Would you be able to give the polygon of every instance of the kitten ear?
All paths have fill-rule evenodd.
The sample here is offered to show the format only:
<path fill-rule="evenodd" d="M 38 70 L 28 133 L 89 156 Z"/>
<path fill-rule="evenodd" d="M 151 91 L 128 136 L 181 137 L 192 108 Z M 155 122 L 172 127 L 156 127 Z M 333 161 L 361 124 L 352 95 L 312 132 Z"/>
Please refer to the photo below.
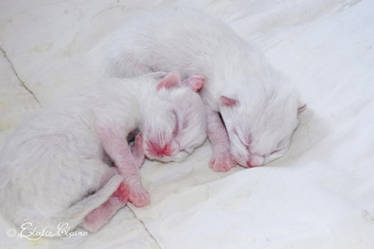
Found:
<path fill-rule="evenodd" d="M 308 106 L 305 104 L 304 104 L 298 107 L 298 113 L 299 113 L 303 112 L 306 108 Z"/>
<path fill-rule="evenodd" d="M 221 96 L 220 99 L 222 105 L 228 107 L 232 107 L 237 105 L 238 103 L 238 101 L 236 99 L 230 98 L 226 96 Z"/>
<path fill-rule="evenodd" d="M 205 76 L 196 74 L 193 75 L 183 81 L 183 84 L 188 86 L 189 87 L 195 92 L 197 92 L 203 88 L 205 84 Z"/>
<path fill-rule="evenodd" d="M 180 74 L 177 72 L 169 72 L 157 85 L 157 90 L 159 90 L 163 88 L 168 89 L 176 87 L 178 87 L 180 82 L 181 78 Z"/>

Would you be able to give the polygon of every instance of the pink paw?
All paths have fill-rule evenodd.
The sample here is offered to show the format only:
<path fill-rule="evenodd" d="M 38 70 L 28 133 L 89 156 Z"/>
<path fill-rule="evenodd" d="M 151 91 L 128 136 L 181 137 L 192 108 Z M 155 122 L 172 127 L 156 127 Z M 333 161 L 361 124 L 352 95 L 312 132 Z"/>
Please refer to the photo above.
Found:
<path fill-rule="evenodd" d="M 128 185 L 122 182 L 114 193 L 110 196 L 108 200 L 95 209 L 90 212 L 84 219 L 82 225 L 87 231 L 91 232 L 95 232 L 99 230 L 102 226 L 106 224 L 115 213 L 117 211 L 121 208 L 126 205 L 129 197 L 129 190 Z"/>
<path fill-rule="evenodd" d="M 223 153 L 225 154 L 214 155 L 210 162 L 210 166 L 214 171 L 221 172 L 225 172 L 236 166 L 236 164 L 232 157 L 230 153 Z"/>
<path fill-rule="evenodd" d="M 123 182 L 122 182 L 117 189 L 112 195 L 112 197 L 114 197 L 120 200 L 122 202 L 126 204 L 129 198 L 129 188 L 127 184 Z"/>
<path fill-rule="evenodd" d="M 90 232 L 94 232 L 98 231 L 101 227 L 102 226 L 102 222 L 101 222 L 99 214 L 96 213 L 98 213 L 97 211 L 95 212 L 89 213 L 84 219 L 82 225 L 86 230 Z"/>
<path fill-rule="evenodd" d="M 150 204 L 150 196 L 148 192 L 142 186 L 138 186 L 136 187 L 130 187 L 130 191 L 129 200 L 134 206 L 138 207 L 142 207 Z"/>

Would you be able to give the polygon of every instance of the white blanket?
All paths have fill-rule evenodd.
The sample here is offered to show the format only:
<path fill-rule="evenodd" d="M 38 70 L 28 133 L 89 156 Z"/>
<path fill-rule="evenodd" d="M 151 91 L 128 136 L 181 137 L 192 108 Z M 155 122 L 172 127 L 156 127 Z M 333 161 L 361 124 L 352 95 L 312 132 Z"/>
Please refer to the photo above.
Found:
<path fill-rule="evenodd" d="M 138 10 L 175 2 L 196 6 L 224 20 L 246 39 L 253 41 L 265 51 L 270 61 L 297 85 L 308 107 L 301 117 L 301 124 L 295 135 L 290 150 L 283 158 L 263 167 L 251 169 L 237 168 L 228 173 L 214 173 L 207 167 L 211 152 L 207 143 L 183 163 L 160 164 L 148 161 L 142 169 L 143 180 L 152 197 L 152 203 L 149 207 L 138 209 L 130 205 L 119 212 L 106 227 L 97 233 L 58 240 L 43 239 L 29 240 L 16 233 L 4 218 L 0 219 L 0 248 L 66 248 L 193 249 L 236 249 L 279 248 L 374 249 L 374 21 L 374 1 L 370 0 L 243 0 L 161 1 L 97 0 L 93 1 L 1 0 L 0 5 L 0 114 L 0 140 L 4 138 L 29 110 L 47 105 L 56 94 L 72 88 L 86 77 L 71 60 L 89 50 L 99 38 L 106 35 L 118 25 L 122 25 Z"/>

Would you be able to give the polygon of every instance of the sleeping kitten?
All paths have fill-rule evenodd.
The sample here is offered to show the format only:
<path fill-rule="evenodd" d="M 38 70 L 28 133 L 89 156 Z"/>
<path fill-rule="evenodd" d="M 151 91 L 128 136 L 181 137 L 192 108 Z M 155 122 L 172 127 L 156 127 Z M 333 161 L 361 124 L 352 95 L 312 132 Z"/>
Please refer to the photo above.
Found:
<path fill-rule="evenodd" d="M 298 112 L 306 107 L 299 102 L 297 93 L 285 78 L 270 65 L 261 51 L 245 41 L 240 37 L 226 24 L 200 11 L 186 8 L 162 8 L 152 10 L 152 13 L 143 13 L 139 14 L 112 34 L 105 37 L 99 43 L 90 53 L 88 64 L 93 62 L 93 68 L 105 75 L 124 77 L 137 75 L 156 70 L 179 71 L 185 77 L 200 73 L 206 77 L 206 85 L 201 92 L 201 96 L 206 106 L 208 127 L 208 136 L 213 147 L 213 155 L 209 165 L 216 171 L 227 171 L 237 163 L 246 167 L 252 167 L 262 165 L 280 157 L 287 151 L 294 131 L 298 125 Z"/>
<path fill-rule="evenodd" d="M 128 200 L 138 207 L 149 204 L 150 198 L 140 179 L 139 169 L 144 159 L 144 153 L 150 156 L 165 154 L 170 157 L 183 157 L 205 141 L 205 123 L 203 105 L 198 95 L 188 87 L 181 87 L 180 77 L 178 73 L 154 73 L 135 78 L 123 79 L 111 79 L 89 85 L 73 97 L 61 99 L 60 103 L 41 110 L 19 126 L 7 140 L 0 152 L 0 194 L 1 212 L 18 226 L 26 220 L 30 221 L 39 229 L 55 230 L 59 222 L 68 223 L 71 229 L 82 223 L 86 229 L 93 231 L 102 226 Z M 132 150 L 126 140 L 129 133 L 138 128 L 142 134 L 143 140 L 139 135 L 136 140 Z M 109 167 L 111 161 L 116 167 Z"/>

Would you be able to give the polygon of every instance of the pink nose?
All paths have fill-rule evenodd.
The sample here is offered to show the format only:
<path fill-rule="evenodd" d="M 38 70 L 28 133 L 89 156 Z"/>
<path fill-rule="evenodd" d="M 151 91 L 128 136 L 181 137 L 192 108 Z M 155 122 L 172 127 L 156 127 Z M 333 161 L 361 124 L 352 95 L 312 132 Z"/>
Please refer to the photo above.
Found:
<path fill-rule="evenodd" d="M 157 143 L 150 141 L 148 141 L 147 144 L 149 153 L 152 155 L 157 156 L 170 156 L 171 154 L 172 153 L 170 144 L 167 144 L 163 146 L 161 146 Z"/>
<path fill-rule="evenodd" d="M 248 160 L 246 163 L 247 167 L 251 168 L 256 166 L 252 165 L 250 161 Z"/>
<path fill-rule="evenodd" d="M 252 168 L 255 167 L 260 166 L 264 164 L 265 158 L 263 155 L 251 155 L 248 161 L 246 162 L 247 166 L 248 167 Z"/>

